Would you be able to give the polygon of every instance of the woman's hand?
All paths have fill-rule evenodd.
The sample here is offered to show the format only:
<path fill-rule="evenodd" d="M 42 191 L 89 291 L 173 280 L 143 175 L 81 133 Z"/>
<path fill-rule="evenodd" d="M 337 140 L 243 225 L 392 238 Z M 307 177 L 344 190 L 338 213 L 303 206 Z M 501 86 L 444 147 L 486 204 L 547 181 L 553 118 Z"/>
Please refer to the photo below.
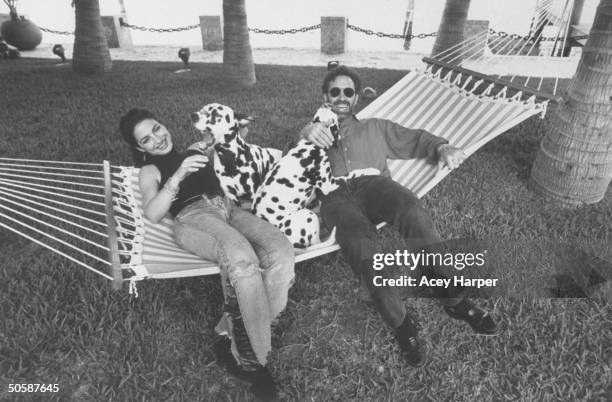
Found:
<path fill-rule="evenodd" d="M 207 156 L 199 154 L 195 154 L 185 158 L 182 163 L 173 175 L 179 183 L 183 180 L 190 174 L 206 166 L 210 159 Z"/>
<path fill-rule="evenodd" d="M 201 154 L 187 156 L 176 171 L 166 182 L 163 187 L 159 187 L 161 176 L 158 168 L 153 165 L 146 165 L 141 170 L 139 179 L 141 191 L 143 196 L 143 205 L 144 215 L 150 220 L 155 223 L 159 222 L 168 212 L 178 192 L 180 183 L 190 174 L 201 168 L 205 167 L 209 160 L 208 157 Z"/>

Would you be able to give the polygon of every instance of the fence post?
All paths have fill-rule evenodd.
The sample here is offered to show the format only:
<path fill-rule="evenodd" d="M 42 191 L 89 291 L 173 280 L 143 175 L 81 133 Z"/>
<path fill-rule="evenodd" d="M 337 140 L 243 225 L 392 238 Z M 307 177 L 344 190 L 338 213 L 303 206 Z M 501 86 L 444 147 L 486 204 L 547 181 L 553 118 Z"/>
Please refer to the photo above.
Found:
<path fill-rule="evenodd" d="M 338 54 L 346 52 L 347 46 L 347 27 L 348 21 L 346 17 L 331 17 L 321 17 L 321 52 L 327 54 Z"/>
<path fill-rule="evenodd" d="M 126 14 L 118 14 L 120 15 L 100 16 L 109 48 L 117 48 L 132 47 L 132 39 L 129 29 L 121 26 L 120 19 L 127 23 Z"/>
<path fill-rule="evenodd" d="M 223 31 L 222 27 L 221 16 L 199 16 L 203 50 L 207 50 L 214 51 L 223 49 Z"/>
<path fill-rule="evenodd" d="M 489 20 L 467 20 L 465 25 L 464 34 L 464 39 L 472 38 L 478 35 L 482 35 L 484 31 L 488 33 L 485 34 L 484 40 L 478 40 L 477 42 L 473 42 L 472 49 L 469 54 L 470 57 L 480 57 L 484 55 L 484 51 L 488 41 Z"/>

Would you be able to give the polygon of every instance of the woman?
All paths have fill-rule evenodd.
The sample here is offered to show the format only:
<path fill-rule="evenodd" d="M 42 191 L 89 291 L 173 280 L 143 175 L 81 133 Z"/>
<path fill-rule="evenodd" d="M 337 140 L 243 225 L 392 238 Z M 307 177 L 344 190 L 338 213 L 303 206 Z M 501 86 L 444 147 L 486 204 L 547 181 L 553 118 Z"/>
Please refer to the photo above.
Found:
<path fill-rule="evenodd" d="M 143 109 L 132 109 L 120 119 L 120 132 L 132 150 L 136 167 L 141 167 L 139 183 L 143 197 L 144 215 L 153 222 L 158 222 L 169 213 L 174 217 L 174 237 L 179 246 L 205 259 L 216 261 L 220 267 L 225 302 L 224 315 L 216 329 L 218 333 L 230 333 L 231 342 L 227 337 L 216 344 L 217 357 L 233 374 L 250 381 L 256 394 L 265 397 L 275 396 L 274 381 L 265 365 L 271 348 L 271 323 L 286 306 L 288 290 L 293 283 L 294 271 L 294 251 L 284 235 L 270 224 L 235 206 L 223 193 L 208 157 L 191 148 L 183 155 L 174 149 L 170 133 L 151 111 Z"/>

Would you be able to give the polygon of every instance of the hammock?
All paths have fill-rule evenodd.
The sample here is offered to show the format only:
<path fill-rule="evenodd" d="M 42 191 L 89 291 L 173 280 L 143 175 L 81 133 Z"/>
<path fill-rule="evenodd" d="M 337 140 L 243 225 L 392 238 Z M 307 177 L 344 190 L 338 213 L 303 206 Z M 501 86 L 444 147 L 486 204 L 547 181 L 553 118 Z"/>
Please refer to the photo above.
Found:
<path fill-rule="evenodd" d="M 132 289 L 138 280 L 156 278 L 172 278 L 214 274 L 219 272 L 218 266 L 181 249 L 175 244 L 172 234 L 172 221 L 167 218 L 155 225 L 143 216 L 138 181 L 138 169 L 132 167 L 112 166 L 107 162 L 100 164 L 85 164 L 0 158 L 0 226 L 19 234 L 114 282 L 116 288 L 129 279 Z M 434 66 L 424 72 L 412 71 L 358 114 L 359 118 L 377 117 L 389 119 L 407 127 L 422 128 L 448 139 L 451 144 L 463 148 L 468 156 L 496 136 L 531 116 L 545 113 L 548 99 L 540 100 L 534 94 L 525 100 L 523 91 L 509 96 L 507 86 L 495 93 L 498 83 L 464 77 L 464 73 L 447 72 Z M 422 197 L 449 173 L 447 169 L 440 170 L 423 160 L 389 160 L 388 165 L 393 178 Z M 304 261 L 339 249 L 332 232 L 329 239 L 308 249 L 296 249 L 296 261 Z"/>

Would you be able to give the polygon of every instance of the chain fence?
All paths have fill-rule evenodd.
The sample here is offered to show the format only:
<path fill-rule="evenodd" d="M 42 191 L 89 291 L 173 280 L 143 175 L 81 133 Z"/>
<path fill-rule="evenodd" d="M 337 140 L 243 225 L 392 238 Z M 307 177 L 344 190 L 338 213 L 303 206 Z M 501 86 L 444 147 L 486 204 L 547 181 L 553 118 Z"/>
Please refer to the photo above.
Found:
<path fill-rule="evenodd" d="M 409 40 L 410 39 L 423 39 L 429 37 L 436 37 L 438 32 L 434 32 L 426 34 L 393 34 L 381 32 L 376 32 L 369 29 L 365 29 L 351 24 L 347 24 L 347 28 L 367 35 L 388 38 Z M 490 37 L 500 37 L 521 40 L 534 40 L 534 38 L 530 36 L 504 32 L 505 31 L 497 31 L 491 28 L 487 30 Z M 541 41 L 555 41 L 560 39 L 556 37 L 543 37 L 538 39 Z M 568 39 L 580 40 L 588 38 L 588 35 L 580 35 L 578 36 L 568 37 Z"/>
<path fill-rule="evenodd" d="M 42 30 L 41 31 L 54 34 L 61 35 L 65 35 L 69 36 L 70 35 L 74 35 L 74 32 L 64 31 L 60 31 L 46 28 L 42 27 L 38 27 Z"/>
<path fill-rule="evenodd" d="M 370 36 L 374 36 L 387 38 L 400 39 L 411 39 L 416 38 L 421 39 L 429 37 L 433 37 L 437 36 L 437 32 L 434 32 L 426 34 L 418 34 L 414 35 L 410 34 L 393 34 L 381 32 L 376 32 L 369 29 L 365 29 L 351 24 L 347 24 L 347 28 Z"/>
<path fill-rule="evenodd" d="M 376 31 L 359 27 L 351 24 L 347 24 L 348 29 L 370 36 L 376 36 L 382 38 L 401 39 L 405 40 L 416 39 L 422 39 L 437 36 L 437 32 L 414 34 L 395 34 Z M 172 28 L 156 28 L 133 25 L 126 22 L 120 19 L 121 26 L 127 28 L 142 31 L 162 33 L 180 32 L 198 29 L 201 24 L 196 24 L 182 27 Z M 276 30 L 256 28 L 248 28 L 249 32 L 260 34 L 280 35 L 302 33 L 316 30 L 321 28 L 321 24 L 292 29 L 280 29 Z M 489 36 L 507 38 L 518 40 L 533 40 L 533 37 L 499 31 L 490 28 L 488 31 Z M 44 32 L 60 35 L 74 35 L 74 32 L 62 31 L 39 27 Z M 587 39 L 589 35 L 579 35 L 568 37 L 568 39 L 577 40 Z M 539 41 L 555 41 L 560 38 L 555 37 L 541 37 Z"/>
<path fill-rule="evenodd" d="M 134 25 L 127 23 L 120 18 L 120 25 L 123 27 L 136 30 L 144 31 L 161 33 L 180 32 L 196 29 L 200 27 L 200 24 L 191 25 L 182 27 L 174 28 L 156 28 L 146 27 Z"/>
<path fill-rule="evenodd" d="M 280 35 L 302 33 L 322 28 L 320 23 L 315 25 L 309 26 L 296 29 L 286 29 L 274 30 L 266 29 L 252 28 L 248 28 L 249 32 L 268 34 Z"/>

